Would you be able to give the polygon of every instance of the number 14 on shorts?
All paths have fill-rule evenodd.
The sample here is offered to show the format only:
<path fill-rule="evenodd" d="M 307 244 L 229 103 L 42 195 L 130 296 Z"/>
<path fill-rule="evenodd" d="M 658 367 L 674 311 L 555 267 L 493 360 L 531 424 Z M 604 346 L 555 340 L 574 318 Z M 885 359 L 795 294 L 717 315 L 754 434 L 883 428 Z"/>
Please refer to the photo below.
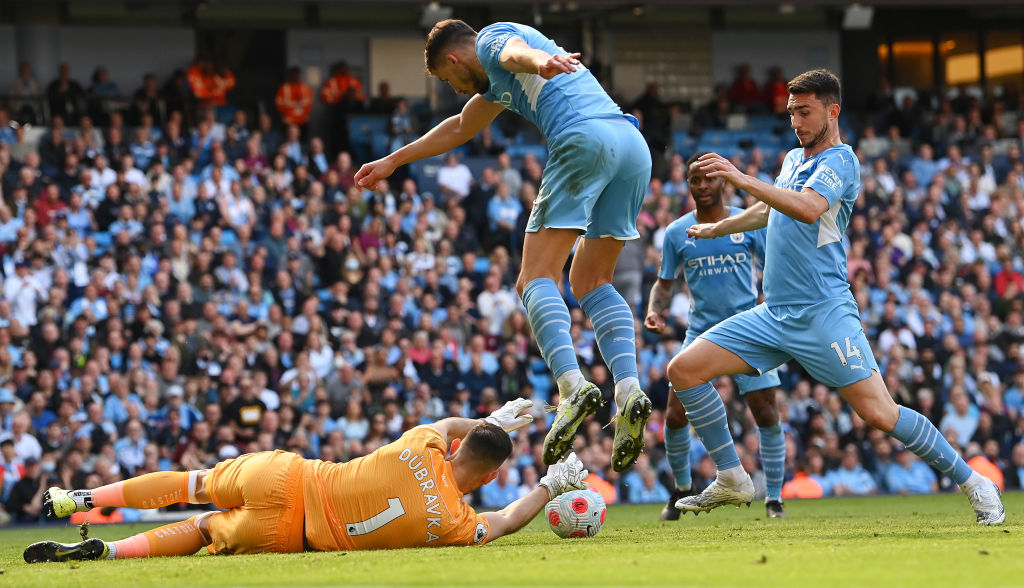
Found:
<path fill-rule="evenodd" d="M 839 341 L 834 341 L 830 344 L 830 348 L 836 353 L 840 361 L 844 367 L 849 366 L 849 359 L 847 358 L 855 357 L 863 362 L 863 358 L 860 350 L 857 346 L 852 344 L 850 337 L 845 337 L 845 354 Z M 856 368 L 861 366 L 852 366 Z"/>

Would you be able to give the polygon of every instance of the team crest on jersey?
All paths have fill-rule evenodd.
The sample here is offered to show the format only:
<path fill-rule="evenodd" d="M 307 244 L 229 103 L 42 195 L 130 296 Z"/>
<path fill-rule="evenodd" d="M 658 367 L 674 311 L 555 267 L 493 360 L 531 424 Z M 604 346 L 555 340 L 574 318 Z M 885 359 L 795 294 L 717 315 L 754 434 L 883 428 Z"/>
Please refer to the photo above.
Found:
<path fill-rule="evenodd" d="M 734 243 L 740 244 L 744 242 L 745 238 L 744 233 L 731 233 L 730 236 L 730 240 Z"/>
<path fill-rule="evenodd" d="M 478 523 L 475 533 L 474 543 L 479 543 L 486 537 L 487 533 L 487 529 L 484 523 Z"/>

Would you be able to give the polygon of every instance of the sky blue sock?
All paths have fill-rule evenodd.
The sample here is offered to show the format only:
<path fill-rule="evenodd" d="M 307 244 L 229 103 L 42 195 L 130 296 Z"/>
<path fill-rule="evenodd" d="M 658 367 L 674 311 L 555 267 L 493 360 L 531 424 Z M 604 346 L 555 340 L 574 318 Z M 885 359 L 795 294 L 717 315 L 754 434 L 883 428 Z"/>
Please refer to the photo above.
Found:
<path fill-rule="evenodd" d="M 928 464 L 944 474 L 948 475 L 959 485 L 964 483 L 970 476 L 973 470 L 959 455 L 934 425 L 922 415 L 908 408 L 900 406 L 898 421 L 891 434 L 895 438 L 904 443 L 908 450 L 915 454 Z"/>
<path fill-rule="evenodd" d="M 638 378 L 634 316 L 629 306 L 611 284 L 605 284 L 593 290 L 580 299 L 580 305 L 593 324 L 598 345 L 605 362 L 613 376 L 615 383 L 626 377 Z"/>
<path fill-rule="evenodd" d="M 570 333 L 571 319 L 566 305 L 554 281 L 547 278 L 537 278 L 525 286 L 523 293 L 523 300 L 530 323 L 542 355 L 555 378 L 572 369 L 579 369 Z"/>
<path fill-rule="evenodd" d="M 667 456 L 677 487 L 685 489 L 692 486 L 690 457 L 690 430 L 688 425 L 682 428 L 665 427 L 665 440 Z"/>
<path fill-rule="evenodd" d="M 766 498 L 773 500 L 781 500 L 781 490 L 784 482 L 786 449 L 785 436 L 780 423 L 770 427 L 759 427 L 760 445 L 760 454 L 762 465 L 766 480 Z"/>
<path fill-rule="evenodd" d="M 739 466 L 740 462 L 729 430 L 725 407 L 718 392 L 711 383 L 706 383 L 675 393 L 686 410 L 687 417 L 715 463 L 719 471 Z"/>

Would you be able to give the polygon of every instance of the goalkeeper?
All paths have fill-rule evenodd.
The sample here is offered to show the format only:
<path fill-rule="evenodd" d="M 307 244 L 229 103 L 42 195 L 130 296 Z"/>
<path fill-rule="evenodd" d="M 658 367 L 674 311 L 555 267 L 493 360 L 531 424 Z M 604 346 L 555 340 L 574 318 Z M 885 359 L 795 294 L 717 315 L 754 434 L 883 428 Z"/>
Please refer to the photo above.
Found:
<path fill-rule="evenodd" d="M 500 511 L 477 514 L 461 497 L 496 478 L 497 470 L 513 451 L 508 433 L 531 422 L 530 401 L 516 398 L 482 420 L 449 418 L 411 429 L 399 439 L 366 456 L 341 464 L 306 459 L 284 451 L 246 454 L 201 471 L 153 473 L 91 490 L 49 489 L 44 498 L 48 515 L 59 518 L 96 507 L 158 508 L 182 501 L 197 504 L 212 503 L 224 512 L 208 512 L 112 543 L 93 538 L 72 545 L 48 541 L 31 544 L 23 553 L 27 562 L 130 558 L 194 554 L 205 545 L 210 554 L 388 549 L 425 546 L 480 545 L 523 528 L 554 497 L 569 490 L 585 488 L 586 471 L 574 453 L 550 467 L 536 489 Z"/>

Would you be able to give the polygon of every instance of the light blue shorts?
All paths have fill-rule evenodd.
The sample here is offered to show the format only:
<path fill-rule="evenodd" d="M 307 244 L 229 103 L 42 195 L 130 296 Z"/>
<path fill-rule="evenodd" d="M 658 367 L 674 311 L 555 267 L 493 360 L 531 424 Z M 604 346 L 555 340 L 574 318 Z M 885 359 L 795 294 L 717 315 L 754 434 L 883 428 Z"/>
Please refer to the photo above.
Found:
<path fill-rule="evenodd" d="M 781 383 L 776 369 L 771 369 L 759 375 L 743 374 L 737 374 L 732 376 L 736 383 L 738 389 L 741 396 L 753 391 L 778 387 Z M 697 332 L 691 333 L 692 329 L 688 329 L 686 338 L 683 344 L 683 350 L 702 334 Z"/>
<path fill-rule="evenodd" d="M 649 149 L 642 135 L 625 117 L 584 120 L 571 125 L 549 142 L 549 159 L 542 178 L 541 185 L 526 227 L 526 232 L 536 232 L 543 228 L 575 228 L 589 238 L 613 237 L 620 240 L 638 239 L 636 219 L 651 178 L 651 159 Z"/>
<path fill-rule="evenodd" d="M 833 299 L 811 305 L 776 306 L 771 309 L 764 303 L 738 314 L 716 325 L 700 336 L 736 354 L 762 374 L 792 359 L 796 359 L 812 377 L 830 387 L 838 388 L 850 385 L 869 377 L 878 367 L 863 330 L 856 302 L 851 298 Z"/>

